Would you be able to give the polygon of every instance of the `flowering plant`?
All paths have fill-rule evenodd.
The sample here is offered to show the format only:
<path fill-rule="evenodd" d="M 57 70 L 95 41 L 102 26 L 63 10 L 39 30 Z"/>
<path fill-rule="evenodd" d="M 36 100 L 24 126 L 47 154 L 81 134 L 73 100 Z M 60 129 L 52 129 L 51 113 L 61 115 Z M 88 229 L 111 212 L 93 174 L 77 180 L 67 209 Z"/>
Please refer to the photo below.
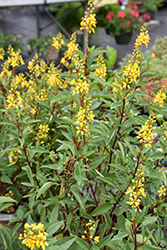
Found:
<path fill-rule="evenodd" d="M 55 66 L 54 61 L 48 64 L 36 56 L 28 62 L 27 74 L 16 74 L 19 64 L 25 64 L 19 52 L 15 52 L 9 46 L 9 56 L 1 67 L 0 76 L 0 149 L 0 180 L 4 187 L 0 197 L 0 212 L 17 204 L 17 209 L 14 216 L 8 225 L 0 221 L 0 240 L 4 249 L 11 250 L 74 250 L 130 250 L 160 250 L 167 246 L 166 220 L 167 214 L 166 204 L 167 192 L 167 174 L 164 170 L 164 162 L 167 156 L 167 123 L 163 123 L 160 129 L 156 129 L 156 115 L 167 109 L 164 103 L 148 117 L 140 116 L 135 107 L 141 94 L 139 90 L 142 77 L 140 67 L 142 58 L 141 53 L 143 44 L 147 47 L 149 40 L 149 36 L 144 26 L 136 40 L 134 50 L 127 66 L 117 72 L 107 76 L 107 65 L 113 64 L 114 53 L 107 46 L 106 50 L 88 46 L 89 35 L 93 32 L 96 25 L 96 20 L 92 10 L 93 3 L 89 1 L 88 10 L 81 22 L 81 29 L 87 29 L 85 53 L 78 49 L 75 32 L 71 37 L 59 67 Z M 60 33 L 53 40 L 52 45 L 57 51 L 64 43 Z M 130 134 L 139 125 L 140 129 L 134 139 Z M 162 138 L 158 141 L 154 141 L 154 131 Z M 0 49 L 0 59 L 4 60 L 4 50 Z M 62 71 L 63 66 L 66 70 Z"/>
<path fill-rule="evenodd" d="M 116 5 L 106 5 L 96 10 L 97 18 L 97 25 L 100 27 L 105 27 L 107 33 L 114 37 L 117 36 L 121 35 L 128 32 L 133 32 L 133 30 L 138 30 L 140 26 L 143 22 L 143 18 L 139 17 L 138 6 L 134 4 L 135 5 L 129 4 L 125 9 L 121 9 L 121 7 Z"/>

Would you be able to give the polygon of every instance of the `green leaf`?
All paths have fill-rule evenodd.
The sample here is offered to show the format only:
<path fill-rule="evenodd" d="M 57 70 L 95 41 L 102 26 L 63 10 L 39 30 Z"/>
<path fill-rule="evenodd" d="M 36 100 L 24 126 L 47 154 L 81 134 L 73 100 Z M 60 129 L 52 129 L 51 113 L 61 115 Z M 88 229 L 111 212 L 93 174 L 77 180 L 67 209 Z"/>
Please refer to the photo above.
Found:
<path fill-rule="evenodd" d="M 4 196 L 0 196 L 0 203 L 11 202 L 15 202 L 16 204 L 17 201 L 9 197 Z"/>
<path fill-rule="evenodd" d="M 2 225 L 1 224 L 0 231 L 2 236 L 4 248 L 8 250 L 12 250 L 12 246 L 11 244 L 12 240 L 11 242 L 11 236 L 9 232 L 11 232 L 9 230 Z"/>
<path fill-rule="evenodd" d="M 36 197 L 36 201 L 43 193 L 44 195 L 44 192 L 48 190 L 53 184 L 52 182 L 48 182 L 44 184 L 39 190 Z"/>
<path fill-rule="evenodd" d="M 112 131 L 112 129 L 109 133 L 109 138 L 107 142 L 106 141 L 106 146 L 109 144 L 115 134 L 116 130 Z"/>
<path fill-rule="evenodd" d="M 109 211 L 108 210 L 112 207 L 112 203 L 105 203 L 101 205 L 96 208 L 95 209 L 91 214 L 91 216 L 97 216 L 105 213 Z"/>
<path fill-rule="evenodd" d="M 90 168 L 94 168 L 94 169 L 98 167 L 103 161 L 107 156 L 98 156 L 94 159 L 95 160 L 91 162 L 90 167 Z"/>
<path fill-rule="evenodd" d="M 124 162 L 125 160 L 125 155 L 124 148 L 121 142 L 118 141 L 119 148 L 121 151 L 123 159 Z"/>
<path fill-rule="evenodd" d="M 31 119 L 24 122 L 28 124 L 41 122 L 41 120 L 37 119 Z"/>
<path fill-rule="evenodd" d="M 13 203 L 4 203 L 0 205 L 0 212 L 3 211 L 13 205 Z"/>
<path fill-rule="evenodd" d="M 16 214 L 19 219 L 22 220 L 23 218 L 24 213 L 22 209 L 18 208 L 20 209 L 17 209 Z"/>
<path fill-rule="evenodd" d="M 145 226 L 155 223 L 157 221 L 157 217 L 156 216 L 152 216 L 147 218 L 142 222 L 143 227 L 144 226 Z"/>
<path fill-rule="evenodd" d="M 75 177 L 77 181 L 79 186 L 80 186 L 82 182 L 81 175 L 81 169 L 79 164 L 76 164 L 75 171 L 74 170 Z"/>
<path fill-rule="evenodd" d="M 64 221 L 61 221 L 57 222 L 50 226 L 46 231 L 46 234 L 47 232 L 49 236 L 51 236 L 63 225 Z"/>
<path fill-rule="evenodd" d="M 117 57 L 117 52 L 115 48 L 114 50 L 114 48 L 109 46 L 108 44 L 106 47 L 106 55 L 109 60 L 111 67 L 112 69 L 114 65 Z"/>
<path fill-rule="evenodd" d="M 98 176 L 97 179 L 103 181 L 103 182 L 108 184 L 109 185 L 113 187 L 116 187 L 116 183 L 111 181 L 111 178 L 107 177 L 104 177 Z"/>
<path fill-rule="evenodd" d="M 72 94 L 69 92 L 63 92 L 61 93 L 60 93 L 55 97 L 51 100 L 51 103 L 54 103 L 60 101 L 68 100 L 72 98 Z"/>
<path fill-rule="evenodd" d="M 86 242 L 86 241 L 81 238 L 77 237 L 76 239 L 76 243 L 84 250 L 90 250 L 90 248 Z"/>
<path fill-rule="evenodd" d="M 163 152 L 157 152 L 155 153 L 151 155 L 150 155 L 148 159 L 155 159 L 153 160 L 163 159 L 165 157 Z"/>
<path fill-rule="evenodd" d="M 104 81 L 101 79 L 103 78 L 101 78 L 95 74 L 91 72 L 89 75 L 89 77 L 96 81 L 96 82 L 101 84 L 104 85 Z"/>
<path fill-rule="evenodd" d="M 0 122 L 0 125 L 4 125 L 17 127 L 16 126 L 15 124 L 11 122 L 12 123 L 6 122 Z"/>
<path fill-rule="evenodd" d="M 85 209 L 85 205 L 81 196 L 78 192 L 71 187 L 71 190 L 73 194 L 79 203 L 81 208 L 84 213 L 86 212 Z"/>
<path fill-rule="evenodd" d="M 7 183 L 12 185 L 13 184 L 10 178 L 6 175 L 2 175 L 1 178 L 0 178 L 2 182 Z"/>
<path fill-rule="evenodd" d="M 98 245 L 99 249 L 102 249 L 105 245 L 106 247 L 106 245 L 110 240 L 113 234 L 113 233 L 107 236 L 101 240 L 100 241 Z"/>
<path fill-rule="evenodd" d="M 122 240 L 122 239 L 128 236 L 129 234 L 130 236 L 130 232 L 128 232 L 124 230 L 120 230 L 117 235 L 112 238 L 108 244 L 107 242 L 107 246 L 110 247 L 110 243 L 117 242 L 123 241 Z"/>
<path fill-rule="evenodd" d="M 31 184 L 32 184 L 33 187 L 34 185 L 34 181 L 32 172 L 30 167 L 27 165 L 28 166 L 21 168 L 24 170 L 25 170 L 29 179 Z"/>
<path fill-rule="evenodd" d="M 135 224 L 136 224 L 140 223 L 146 214 L 146 209 L 148 208 L 144 207 L 137 218 L 136 217 Z"/>
<path fill-rule="evenodd" d="M 59 249 L 63 250 L 67 250 L 74 242 L 76 240 L 76 236 L 74 237 L 75 236 L 71 236 L 69 237 L 68 237 L 61 239 L 56 242 L 56 245 L 59 245 L 60 248 Z M 64 242 L 61 244 L 59 243 Z"/>
<path fill-rule="evenodd" d="M 23 136 L 22 138 L 18 138 L 18 139 L 20 143 L 20 145 L 22 148 L 25 142 L 25 140 Z"/>

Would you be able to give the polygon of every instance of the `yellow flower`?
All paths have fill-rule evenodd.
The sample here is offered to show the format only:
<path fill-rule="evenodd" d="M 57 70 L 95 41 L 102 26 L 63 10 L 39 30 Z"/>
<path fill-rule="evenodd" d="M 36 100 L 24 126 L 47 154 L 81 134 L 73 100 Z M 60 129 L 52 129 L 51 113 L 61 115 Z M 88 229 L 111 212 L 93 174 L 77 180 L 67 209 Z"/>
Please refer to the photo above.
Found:
<path fill-rule="evenodd" d="M 93 9 L 94 11 L 92 0 L 89 0 L 88 5 L 88 12 L 89 13 L 85 12 L 85 17 L 83 17 L 80 25 L 82 27 L 79 29 L 83 30 L 85 29 L 87 30 L 89 34 L 93 32 L 94 34 L 95 32 L 94 28 L 96 27 L 96 17 L 95 19 L 96 14 L 93 14 Z"/>
<path fill-rule="evenodd" d="M 53 37 L 52 44 L 52 46 L 56 48 L 57 49 L 61 48 L 62 45 L 64 45 L 64 40 L 62 38 L 62 33 L 61 35 L 60 31 L 56 37 Z"/>
<path fill-rule="evenodd" d="M 153 127 L 153 125 L 156 121 L 155 119 L 155 115 L 153 114 L 151 115 L 150 115 L 148 120 L 146 121 L 145 125 L 143 125 L 140 129 L 138 133 L 138 137 L 140 140 L 140 142 L 146 146 L 152 147 L 152 143 L 154 139 L 154 131 L 156 128 L 157 127 Z"/>
<path fill-rule="evenodd" d="M 99 243 L 99 239 L 100 237 L 99 236 L 95 236 L 93 240 L 94 240 L 95 244 Z"/>
<path fill-rule="evenodd" d="M 24 235 L 19 234 L 19 239 L 22 240 L 22 244 L 26 245 L 28 247 L 32 250 L 36 247 L 38 248 L 42 247 L 42 250 L 45 250 L 45 246 L 46 246 L 50 245 L 46 242 L 47 234 L 44 229 L 44 225 L 41 223 L 40 222 L 37 226 L 36 223 L 29 225 L 27 222 L 24 226 L 25 230 L 24 231 Z"/>
<path fill-rule="evenodd" d="M 165 186 L 163 185 L 159 188 L 161 189 L 156 192 L 158 192 L 160 197 L 163 196 L 165 196 L 167 193 L 167 188 L 163 187 Z"/>
<path fill-rule="evenodd" d="M 142 166 L 137 173 L 136 172 L 135 179 L 132 179 L 133 186 L 132 187 L 128 187 L 127 192 L 126 190 L 126 194 L 130 194 L 129 201 L 127 202 L 126 203 L 133 207 L 135 207 L 139 209 L 141 208 L 139 208 L 141 201 L 142 197 L 146 198 L 146 194 L 145 191 L 143 187 L 144 185 L 143 183 L 145 180 L 143 176 L 144 172 Z"/>
<path fill-rule="evenodd" d="M 155 57 L 155 53 L 152 53 L 151 56 L 153 59 Z"/>
<path fill-rule="evenodd" d="M 166 93 L 161 90 L 157 93 L 157 94 L 154 99 L 154 103 L 159 103 L 159 106 L 162 107 L 163 107 L 163 101 L 166 100 Z"/>

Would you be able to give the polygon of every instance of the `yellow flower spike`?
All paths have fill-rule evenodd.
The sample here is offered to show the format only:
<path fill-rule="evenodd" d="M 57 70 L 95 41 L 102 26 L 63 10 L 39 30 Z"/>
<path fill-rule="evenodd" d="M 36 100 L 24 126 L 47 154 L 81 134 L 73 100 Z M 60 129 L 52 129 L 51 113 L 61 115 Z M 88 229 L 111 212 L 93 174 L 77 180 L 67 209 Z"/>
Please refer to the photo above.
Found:
<path fill-rule="evenodd" d="M 64 40 L 62 38 L 62 33 L 61 35 L 60 31 L 56 37 L 53 37 L 52 44 L 52 46 L 58 50 L 60 48 L 61 48 L 62 45 L 64 45 Z"/>
<path fill-rule="evenodd" d="M 137 178 L 137 181 L 136 179 L 132 179 L 132 183 L 133 185 L 132 187 L 128 187 L 127 192 L 126 190 L 126 194 L 130 194 L 129 201 L 127 202 L 126 203 L 133 207 L 134 207 L 140 211 L 140 206 L 139 208 L 141 201 L 142 197 L 146 198 L 146 193 L 143 187 L 144 184 L 143 183 L 145 180 L 145 178 L 141 176 L 145 173 L 144 172 L 142 166 L 137 173 L 137 175 L 135 175 L 135 178 Z"/>
<path fill-rule="evenodd" d="M 146 122 L 144 126 L 143 124 L 138 133 L 138 138 L 139 138 L 141 143 L 145 145 L 147 148 L 147 146 L 151 148 L 152 147 L 152 143 L 154 139 L 154 131 L 156 128 L 156 127 L 152 125 L 155 124 L 156 120 L 155 119 L 155 115 L 154 114 L 150 115 L 148 120 Z"/>
<path fill-rule="evenodd" d="M 80 26 L 81 26 L 80 30 L 82 30 L 86 29 L 89 35 L 91 33 L 95 33 L 94 27 L 95 28 L 96 26 L 96 17 L 95 19 L 96 14 L 93 14 L 93 9 L 94 11 L 93 4 L 92 0 L 89 0 L 88 5 L 88 10 L 87 8 L 88 13 L 86 12 L 85 11 L 85 15 L 82 19 Z"/>

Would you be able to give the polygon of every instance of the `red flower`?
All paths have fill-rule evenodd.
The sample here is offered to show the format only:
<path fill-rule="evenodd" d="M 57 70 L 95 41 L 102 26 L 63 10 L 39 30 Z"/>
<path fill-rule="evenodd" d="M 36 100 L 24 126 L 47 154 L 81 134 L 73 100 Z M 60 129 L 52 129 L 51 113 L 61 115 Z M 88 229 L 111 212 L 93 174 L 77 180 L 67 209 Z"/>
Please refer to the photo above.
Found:
<path fill-rule="evenodd" d="M 121 18 L 125 18 L 125 13 L 123 11 L 119 11 L 121 12 L 118 12 L 117 16 Z"/>
<path fill-rule="evenodd" d="M 106 19 L 110 19 L 114 18 L 114 13 L 110 12 L 108 12 L 106 16 Z"/>
<path fill-rule="evenodd" d="M 143 100 L 148 101 L 148 97 L 144 97 Z"/>
<path fill-rule="evenodd" d="M 131 23 L 128 19 L 126 22 L 128 27 L 132 24 Z"/>
<path fill-rule="evenodd" d="M 143 14 L 143 18 L 147 20 L 148 22 L 151 18 L 151 16 L 149 14 Z"/>
<path fill-rule="evenodd" d="M 133 17 L 139 17 L 139 13 L 137 12 L 133 12 L 133 11 L 129 14 Z"/>
<path fill-rule="evenodd" d="M 148 89 L 148 93 L 150 94 L 153 93 L 153 89 Z"/>
<path fill-rule="evenodd" d="M 146 88 L 151 86 L 153 83 L 151 80 L 149 83 L 145 85 Z"/>
<path fill-rule="evenodd" d="M 137 10 L 138 8 L 138 7 L 135 3 L 133 6 L 132 4 L 132 9 Z"/>

